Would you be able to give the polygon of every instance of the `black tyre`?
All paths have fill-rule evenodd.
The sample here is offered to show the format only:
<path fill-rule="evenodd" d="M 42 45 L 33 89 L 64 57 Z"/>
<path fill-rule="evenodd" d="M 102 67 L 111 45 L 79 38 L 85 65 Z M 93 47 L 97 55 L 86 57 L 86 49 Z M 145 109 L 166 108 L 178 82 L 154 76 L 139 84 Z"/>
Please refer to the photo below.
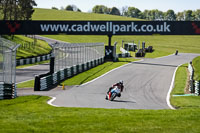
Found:
<path fill-rule="evenodd" d="M 111 95 L 110 101 L 113 101 L 117 95 L 118 94 L 114 93 Z"/>

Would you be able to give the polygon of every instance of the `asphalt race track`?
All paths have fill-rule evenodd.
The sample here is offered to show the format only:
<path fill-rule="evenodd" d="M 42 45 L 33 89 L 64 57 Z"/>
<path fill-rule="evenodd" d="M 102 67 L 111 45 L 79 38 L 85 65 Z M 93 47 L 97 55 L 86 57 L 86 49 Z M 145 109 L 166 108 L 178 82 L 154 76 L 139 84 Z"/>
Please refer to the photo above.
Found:
<path fill-rule="evenodd" d="M 37 74 L 38 75 L 43 74 L 49 72 L 49 65 L 48 63 L 46 64 L 42 64 L 29 67 L 22 68 L 20 69 L 16 69 L 16 83 L 25 82 L 23 81 L 33 80 Z"/>
<path fill-rule="evenodd" d="M 100 78 L 97 79 L 90 83 L 80 86 L 75 86 L 72 88 L 61 92 L 56 95 L 53 95 L 57 98 L 52 103 L 53 105 L 65 107 L 78 107 L 101 108 L 114 108 L 137 109 L 170 109 L 170 107 L 168 106 L 166 98 L 171 84 L 173 75 L 175 70 L 178 65 L 190 62 L 194 57 L 199 56 L 199 54 L 179 54 L 178 56 L 172 55 L 160 58 L 154 59 L 145 59 L 144 61 L 131 63 L 113 71 Z M 120 98 L 118 96 L 113 102 L 105 100 L 105 95 L 109 87 L 113 84 L 117 82 L 122 79 L 124 81 L 125 89 Z"/>

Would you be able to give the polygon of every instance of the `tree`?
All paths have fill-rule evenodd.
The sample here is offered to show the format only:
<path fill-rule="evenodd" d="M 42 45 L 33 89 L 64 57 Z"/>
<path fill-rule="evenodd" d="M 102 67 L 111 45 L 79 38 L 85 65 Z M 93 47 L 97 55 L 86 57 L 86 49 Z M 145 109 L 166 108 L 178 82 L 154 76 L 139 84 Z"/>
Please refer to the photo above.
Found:
<path fill-rule="evenodd" d="M 133 7 L 129 7 L 128 10 L 127 15 L 129 16 L 127 17 L 139 18 L 140 16 L 141 11 L 137 8 Z"/>
<path fill-rule="evenodd" d="M 128 6 L 124 6 L 123 8 L 122 6 L 121 12 L 122 17 L 123 16 L 127 16 L 128 8 Z"/>
<path fill-rule="evenodd" d="M 21 19 L 28 20 L 30 20 L 32 16 L 32 15 L 34 12 L 33 6 L 37 6 L 37 5 L 34 0 L 19 0 L 19 6 L 21 9 L 20 14 L 21 12 Z"/>
<path fill-rule="evenodd" d="M 170 9 L 171 10 L 168 10 L 165 14 L 165 20 L 171 21 L 175 21 L 176 19 L 176 15 L 174 11 Z"/>
<path fill-rule="evenodd" d="M 1 4 L 0 6 L 3 20 L 30 20 L 34 11 L 33 6 L 37 6 L 37 5 L 34 0 L 0 0 L 0 4 Z"/>
<path fill-rule="evenodd" d="M 118 8 L 114 7 L 112 8 L 111 9 L 110 14 L 113 15 L 119 15 L 120 17 L 120 12 Z"/>
<path fill-rule="evenodd" d="M 182 12 L 178 12 L 176 16 L 177 16 L 176 19 L 178 21 L 184 21 L 185 20 L 184 13 Z"/>
<path fill-rule="evenodd" d="M 191 10 L 186 10 L 185 12 L 184 10 L 185 20 L 186 21 L 190 21 L 194 20 L 194 18 L 193 11 Z"/>
<path fill-rule="evenodd" d="M 68 11 L 73 11 L 73 7 L 70 5 L 69 5 L 64 9 Z"/>
<path fill-rule="evenodd" d="M 194 20 L 199 21 L 200 21 L 200 9 L 196 9 L 198 10 L 194 11 Z"/>
<path fill-rule="evenodd" d="M 52 9 L 57 10 L 59 9 L 56 7 L 52 7 Z"/>
<path fill-rule="evenodd" d="M 106 14 L 110 14 L 110 12 L 109 8 L 105 7 L 107 6 L 101 5 L 97 5 L 93 7 L 92 11 L 93 13 Z"/>
<path fill-rule="evenodd" d="M 65 10 L 70 11 L 80 12 L 82 11 L 78 8 L 77 7 L 76 5 L 68 5 L 65 9 Z"/>

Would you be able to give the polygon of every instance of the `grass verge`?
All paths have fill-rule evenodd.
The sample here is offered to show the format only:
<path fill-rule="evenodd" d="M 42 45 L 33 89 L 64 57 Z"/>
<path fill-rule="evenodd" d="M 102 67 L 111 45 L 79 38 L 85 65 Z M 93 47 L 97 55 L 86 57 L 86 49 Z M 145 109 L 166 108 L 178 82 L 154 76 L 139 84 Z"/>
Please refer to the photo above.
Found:
<path fill-rule="evenodd" d="M 200 56 L 196 57 L 195 60 L 194 58 L 192 62 L 194 69 L 194 80 L 200 81 Z"/>
<path fill-rule="evenodd" d="M 16 67 L 16 69 L 24 68 L 36 65 L 48 63 L 51 61 L 49 60 L 45 60 L 47 61 L 43 61 L 32 64 L 28 64 L 19 66 Z"/>
<path fill-rule="evenodd" d="M 34 88 L 34 86 L 35 80 L 31 80 L 27 81 L 20 83 L 17 84 L 17 88 Z"/>
<path fill-rule="evenodd" d="M 200 109 L 200 97 L 198 96 L 172 96 L 175 95 L 180 95 L 185 94 L 185 89 L 187 82 L 187 64 L 186 64 L 182 65 L 182 66 L 178 68 L 175 79 L 175 86 L 171 94 L 171 100 L 170 98 L 171 103 L 175 108 L 184 109 Z"/>

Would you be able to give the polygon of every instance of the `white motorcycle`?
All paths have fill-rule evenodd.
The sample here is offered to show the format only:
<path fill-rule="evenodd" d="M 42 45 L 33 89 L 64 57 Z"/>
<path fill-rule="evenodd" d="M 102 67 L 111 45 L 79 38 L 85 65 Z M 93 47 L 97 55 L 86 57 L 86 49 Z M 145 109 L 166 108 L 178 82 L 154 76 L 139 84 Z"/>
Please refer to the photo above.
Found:
<path fill-rule="evenodd" d="M 116 86 L 109 92 L 110 93 L 106 95 L 106 99 L 112 101 L 118 96 L 119 98 L 121 95 L 121 90 Z"/>

